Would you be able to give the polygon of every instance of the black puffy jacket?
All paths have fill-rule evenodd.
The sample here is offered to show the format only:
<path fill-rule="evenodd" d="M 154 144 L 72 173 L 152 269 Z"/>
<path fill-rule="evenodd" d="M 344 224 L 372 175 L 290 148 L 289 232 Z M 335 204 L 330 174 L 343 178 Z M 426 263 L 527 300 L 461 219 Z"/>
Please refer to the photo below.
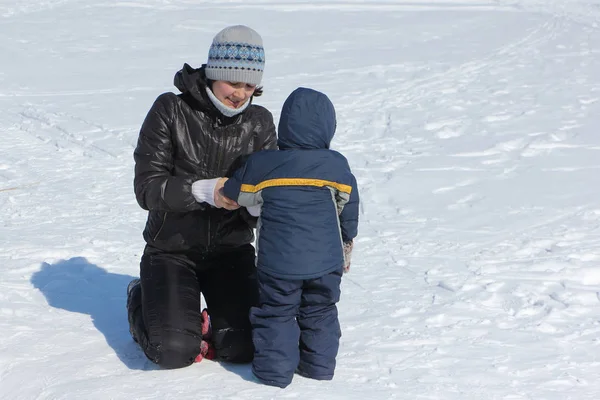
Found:
<path fill-rule="evenodd" d="M 205 92 L 206 82 L 203 68 L 195 69 L 186 64 L 175 76 L 175 85 L 182 94 L 164 93 L 156 99 L 143 123 L 134 153 L 135 165 L 134 189 L 140 207 L 149 211 L 143 237 L 150 246 L 168 252 L 185 252 L 202 253 L 222 250 L 252 242 L 254 238 L 252 225 L 255 221 L 244 208 L 232 211 L 212 207 L 206 203 L 197 203 L 191 192 L 191 184 L 197 180 L 229 176 L 245 155 L 264 149 L 276 148 L 276 134 L 272 114 L 263 107 L 251 104 L 244 112 L 231 118 L 223 116 L 212 103 Z"/>

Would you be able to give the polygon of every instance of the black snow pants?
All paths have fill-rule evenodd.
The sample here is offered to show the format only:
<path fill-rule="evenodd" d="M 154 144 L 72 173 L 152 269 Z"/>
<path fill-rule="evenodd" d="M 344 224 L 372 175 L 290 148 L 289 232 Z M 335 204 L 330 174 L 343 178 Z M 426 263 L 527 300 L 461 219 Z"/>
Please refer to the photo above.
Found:
<path fill-rule="evenodd" d="M 204 296 L 212 324 L 212 343 L 215 348 L 217 360 L 241 363 L 251 362 L 254 350 L 249 319 L 249 310 L 257 301 L 257 291 L 254 247 L 248 244 L 225 252 L 195 256 L 166 253 L 147 247 L 140 263 L 140 284 L 135 292 L 130 294 L 128 310 L 131 331 L 149 359 L 164 368 L 181 368 L 192 364 L 199 353 L 202 338 L 201 329 L 201 294 Z"/>

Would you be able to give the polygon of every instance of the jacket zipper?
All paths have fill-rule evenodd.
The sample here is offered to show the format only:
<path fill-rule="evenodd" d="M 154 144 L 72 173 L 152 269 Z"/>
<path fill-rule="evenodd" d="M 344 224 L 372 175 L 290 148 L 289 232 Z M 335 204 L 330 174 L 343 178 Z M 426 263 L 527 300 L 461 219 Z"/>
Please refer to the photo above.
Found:
<path fill-rule="evenodd" d="M 156 241 L 159 235 L 164 227 L 166 219 L 168 212 L 165 212 L 163 218 L 161 225 L 158 231 L 155 235 L 153 239 L 153 241 Z"/>
<path fill-rule="evenodd" d="M 221 150 L 222 150 L 220 133 L 221 123 L 220 118 L 217 116 L 214 121 L 213 128 L 213 133 L 215 133 L 217 138 L 217 151 L 216 158 L 217 170 L 220 170 L 221 158 Z M 211 236 L 212 238 L 211 229 L 211 215 L 210 210 L 208 214 L 207 229 L 207 249 L 210 249 L 211 243 Z"/>
<path fill-rule="evenodd" d="M 220 171 L 222 167 L 222 156 L 224 149 L 224 145 L 222 135 L 221 137 L 222 131 L 219 124 L 219 131 L 217 134 L 217 136 L 219 151 L 217 154 L 217 169 Z"/>
<path fill-rule="evenodd" d="M 210 248 L 211 242 L 211 227 L 210 220 L 211 216 L 209 211 L 208 220 L 207 238 L 207 248 Z"/>

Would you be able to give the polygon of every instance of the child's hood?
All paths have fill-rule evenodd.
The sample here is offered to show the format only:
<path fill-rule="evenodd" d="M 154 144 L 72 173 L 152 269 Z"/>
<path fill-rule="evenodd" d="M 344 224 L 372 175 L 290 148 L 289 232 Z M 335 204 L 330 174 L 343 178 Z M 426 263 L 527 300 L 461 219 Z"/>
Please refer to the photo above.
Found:
<path fill-rule="evenodd" d="M 325 94 L 308 88 L 298 88 L 291 93 L 284 103 L 278 127 L 278 145 L 280 149 L 300 148 L 305 149 L 328 149 L 336 128 L 336 118 L 334 106 Z"/>

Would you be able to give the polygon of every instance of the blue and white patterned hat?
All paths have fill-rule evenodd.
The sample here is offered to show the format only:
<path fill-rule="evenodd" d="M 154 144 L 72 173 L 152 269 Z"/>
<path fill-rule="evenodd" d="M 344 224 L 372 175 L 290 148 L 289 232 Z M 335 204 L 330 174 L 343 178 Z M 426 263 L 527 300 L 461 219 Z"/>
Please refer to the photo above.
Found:
<path fill-rule="evenodd" d="M 265 63 L 265 53 L 261 36 L 254 30 L 246 26 L 240 25 L 228 27 L 219 32 L 214 38 L 210 49 L 205 71 L 207 78 L 211 80 L 222 80 L 234 82 L 243 82 L 254 85 L 259 85 L 261 81 Z"/>

